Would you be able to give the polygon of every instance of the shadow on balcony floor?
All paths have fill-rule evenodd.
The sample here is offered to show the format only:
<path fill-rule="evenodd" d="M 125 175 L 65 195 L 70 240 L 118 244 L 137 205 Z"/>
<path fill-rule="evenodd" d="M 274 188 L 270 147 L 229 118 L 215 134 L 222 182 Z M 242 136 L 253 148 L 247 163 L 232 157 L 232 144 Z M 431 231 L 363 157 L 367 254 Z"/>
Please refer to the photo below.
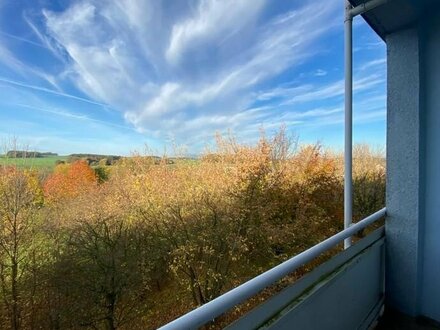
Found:
<path fill-rule="evenodd" d="M 391 311 L 386 311 L 384 315 L 380 319 L 378 324 L 375 330 L 439 330 L 440 326 L 437 322 L 424 318 L 419 318 L 415 319 L 397 312 Z"/>

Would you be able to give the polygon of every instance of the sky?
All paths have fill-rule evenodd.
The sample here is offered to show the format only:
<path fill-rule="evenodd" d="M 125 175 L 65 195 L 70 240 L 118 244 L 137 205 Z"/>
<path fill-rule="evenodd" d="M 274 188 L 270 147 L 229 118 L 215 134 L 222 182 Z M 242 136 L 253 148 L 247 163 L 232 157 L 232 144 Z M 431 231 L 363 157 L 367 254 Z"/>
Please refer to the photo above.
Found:
<path fill-rule="evenodd" d="M 16 1 L 0 0 L 0 140 L 5 141 L 14 136 L 33 150 L 56 152 L 60 154 L 81 153 L 125 154 L 143 150 L 144 146 L 161 151 L 176 144 L 195 154 L 211 143 L 216 132 L 230 132 L 245 144 L 255 142 L 262 128 L 269 134 L 283 126 L 303 143 L 319 143 L 337 149 L 343 148 L 343 47 L 343 0 L 312 1 L 294 0 L 189 0 L 170 1 L 150 0 L 24 0 Z M 385 145 L 386 79 L 385 44 L 359 16 L 354 22 L 354 141 L 378 146 Z"/>

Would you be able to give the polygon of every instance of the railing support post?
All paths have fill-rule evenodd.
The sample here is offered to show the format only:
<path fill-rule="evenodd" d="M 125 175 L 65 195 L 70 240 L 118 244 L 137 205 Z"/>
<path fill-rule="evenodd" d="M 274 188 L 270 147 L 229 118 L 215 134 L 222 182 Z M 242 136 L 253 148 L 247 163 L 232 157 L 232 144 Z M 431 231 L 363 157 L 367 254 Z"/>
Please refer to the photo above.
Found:
<path fill-rule="evenodd" d="M 388 2 L 388 0 L 371 0 L 353 8 L 349 1 L 345 0 L 344 41 L 344 58 L 345 80 L 345 109 L 344 148 L 344 228 L 347 229 L 352 225 L 353 213 L 353 179 L 352 175 L 353 163 L 352 153 L 353 111 L 353 67 L 352 44 L 352 27 L 353 17 L 364 13 Z M 350 248 L 352 242 L 352 238 L 348 237 L 344 242 L 344 249 Z"/>
<path fill-rule="evenodd" d="M 350 227 L 352 223 L 353 187 L 352 176 L 352 93 L 353 76 L 352 69 L 352 19 L 351 11 L 352 7 L 348 0 L 345 0 L 344 42 L 345 46 L 344 52 L 345 84 L 345 133 L 344 156 L 344 228 L 346 229 Z M 344 240 L 344 248 L 346 249 L 350 247 L 352 242 L 351 236 Z"/>

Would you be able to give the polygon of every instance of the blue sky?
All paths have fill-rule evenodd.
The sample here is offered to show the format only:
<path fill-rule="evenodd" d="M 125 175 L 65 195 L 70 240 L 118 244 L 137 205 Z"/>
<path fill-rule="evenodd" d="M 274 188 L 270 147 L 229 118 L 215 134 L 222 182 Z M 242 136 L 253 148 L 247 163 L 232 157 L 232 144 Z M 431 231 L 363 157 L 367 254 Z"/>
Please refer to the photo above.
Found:
<path fill-rule="evenodd" d="M 246 142 L 255 141 L 261 127 L 270 133 L 283 125 L 307 144 L 319 141 L 328 146 L 342 149 L 343 141 L 343 1 L 203 0 L 158 1 L 154 0 L 96 0 L 70 1 L 28 0 L 14 1 L 0 0 L 0 139 L 4 141 L 12 136 L 40 151 L 53 151 L 62 154 L 81 152 L 124 154 L 143 149 L 144 144 L 157 151 L 173 143 L 186 146 L 189 153 L 198 153 L 212 139 L 216 131 L 225 132 L 229 130 Z M 385 45 L 360 17 L 355 19 L 354 26 L 354 141 L 385 145 L 386 66 L 385 59 Z"/>

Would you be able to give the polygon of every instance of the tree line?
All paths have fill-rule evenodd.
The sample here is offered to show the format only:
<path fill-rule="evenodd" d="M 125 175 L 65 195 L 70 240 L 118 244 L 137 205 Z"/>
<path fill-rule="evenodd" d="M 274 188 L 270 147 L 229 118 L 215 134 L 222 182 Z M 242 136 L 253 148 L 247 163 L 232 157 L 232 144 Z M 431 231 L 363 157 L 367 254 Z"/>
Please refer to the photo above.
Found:
<path fill-rule="evenodd" d="M 58 153 L 48 152 L 26 151 L 24 150 L 10 150 L 6 152 L 6 157 L 9 158 L 40 158 L 58 156 Z"/>

